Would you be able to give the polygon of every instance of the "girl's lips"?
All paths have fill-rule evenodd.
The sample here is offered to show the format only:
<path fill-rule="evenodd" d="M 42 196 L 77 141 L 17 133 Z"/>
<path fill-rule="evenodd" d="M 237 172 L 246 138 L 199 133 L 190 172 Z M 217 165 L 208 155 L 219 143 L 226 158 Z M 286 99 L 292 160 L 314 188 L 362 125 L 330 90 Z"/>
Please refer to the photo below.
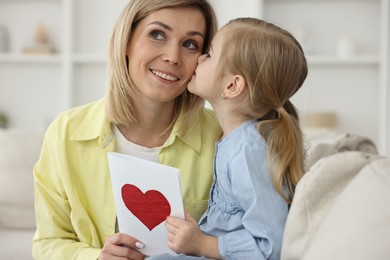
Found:
<path fill-rule="evenodd" d="M 157 76 L 162 79 L 174 82 L 179 80 L 179 79 L 176 75 L 169 73 L 164 72 L 153 69 L 150 69 L 151 73 Z"/>

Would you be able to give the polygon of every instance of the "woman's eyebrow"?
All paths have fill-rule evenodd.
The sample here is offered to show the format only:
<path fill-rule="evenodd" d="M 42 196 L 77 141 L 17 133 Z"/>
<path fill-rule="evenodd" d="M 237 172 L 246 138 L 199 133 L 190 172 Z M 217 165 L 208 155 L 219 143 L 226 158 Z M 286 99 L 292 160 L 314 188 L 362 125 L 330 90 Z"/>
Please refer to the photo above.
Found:
<path fill-rule="evenodd" d="M 166 29 L 166 30 L 173 31 L 173 29 L 168 25 L 162 22 L 158 21 L 154 21 L 150 23 L 149 22 L 148 26 L 151 25 L 158 25 Z M 191 32 L 187 32 L 187 35 L 193 36 L 198 35 L 202 37 L 203 39 L 204 37 L 204 36 L 201 32 L 197 31 L 189 31 Z"/>

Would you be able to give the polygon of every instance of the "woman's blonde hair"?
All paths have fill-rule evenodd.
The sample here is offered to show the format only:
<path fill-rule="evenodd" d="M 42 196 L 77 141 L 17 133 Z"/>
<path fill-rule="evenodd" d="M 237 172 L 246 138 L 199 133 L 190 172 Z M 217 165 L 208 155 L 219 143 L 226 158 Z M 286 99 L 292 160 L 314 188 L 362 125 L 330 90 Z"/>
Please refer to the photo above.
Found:
<path fill-rule="evenodd" d="M 132 31 L 141 20 L 150 14 L 158 10 L 165 8 L 189 7 L 199 9 L 202 13 L 205 19 L 206 25 L 206 33 L 202 53 L 208 49 L 212 39 L 217 30 L 217 22 L 215 13 L 209 1 L 204 0 L 131 0 L 124 9 L 118 18 L 114 27 L 109 44 L 108 55 L 108 60 L 106 102 L 106 115 L 108 120 L 117 125 L 131 126 L 137 123 L 137 119 L 135 116 L 134 106 L 133 102 L 136 97 L 136 88 L 129 74 L 126 58 L 126 53 Z M 182 121 L 180 125 L 182 134 L 187 130 L 189 124 L 203 107 L 204 103 L 203 99 L 185 90 L 181 95 L 176 98 L 175 107 L 175 115 L 173 120 L 167 130 L 171 129 L 176 121 L 180 113 L 182 113 Z"/>
<path fill-rule="evenodd" d="M 259 119 L 258 130 L 265 140 L 267 145 L 267 158 L 272 181 L 277 191 L 287 202 L 291 203 L 295 188 L 304 172 L 304 156 L 303 139 L 298 114 L 294 106 L 289 100 L 302 85 L 308 73 L 307 62 L 301 46 L 295 38 L 288 32 L 271 23 L 256 18 L 238 18 L 227 23 L 229 32 L 222 50 L 219 68 L 224 67 L 218 72 L 219 76 L 226 69 L 231 73 L 241 75 L 245 78 L 249 90 L 250 108 L 253 115 Z M 287 189 L 288 194 L 285 194 L 284 185 Z"/>

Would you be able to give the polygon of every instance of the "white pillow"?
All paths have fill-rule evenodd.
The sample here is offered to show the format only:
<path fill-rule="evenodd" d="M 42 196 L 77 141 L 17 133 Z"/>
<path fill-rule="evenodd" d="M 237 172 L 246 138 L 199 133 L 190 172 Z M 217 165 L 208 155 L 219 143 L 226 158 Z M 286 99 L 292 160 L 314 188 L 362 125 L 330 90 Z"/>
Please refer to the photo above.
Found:
<path fill-rule="evenodd" d="M 331 209 L 328 215 L 320 225 L 305 253 L 304 260 L 309 260 L 313 259 L 318 260 L 343 260 L 347 259 L 360 260 L 386 260 L 390 259 L 390 158 L 381 158 L 373 161 L 362 169 L 362 171 L 349 183 Z"/>
<path fill-rule="evenodd" d="M 0 213 L 0 228 L 35 228 L 34 201 L 33 174 L 33 169 L 34 165 L 38 159 L 41 147 L 43 135 L 37 131 L 20 129 L 0 129 Z"/>
<path fill-rule="evenodd" d="M 297 185 L 293 202 L 290 209 L 285 228 L 281 257 L 282 260 L 302 259 L 304 253 L 310 241 L 317 230 L 320 224 L 326 217 L 332 206 L 343 190 L 362 168 L 372 160 L 379 157 L 376 155 L 359 152 L 343 152 L 325 157 L 316 162 L 304 176 Z M 324 245 L 325 249 L 328 246 Z"/>

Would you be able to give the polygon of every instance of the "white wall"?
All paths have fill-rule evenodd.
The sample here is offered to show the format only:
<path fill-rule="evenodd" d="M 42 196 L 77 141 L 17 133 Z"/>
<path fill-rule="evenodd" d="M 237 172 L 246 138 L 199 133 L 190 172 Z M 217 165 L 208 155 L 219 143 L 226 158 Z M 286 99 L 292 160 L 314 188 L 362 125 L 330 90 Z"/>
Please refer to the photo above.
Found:
<path fill-rule="evenodd" d="M 257 0 L 211 0 L 211 2 L 215 8 L 216 13 L 218 17 L 218 21 L 219 27 L 223 26 L 225 24 L 230 20 L 239 17 L 246 17 L 244 16 L 253 17 L 262 17 L 262 8 L 261 1 Z"/>

